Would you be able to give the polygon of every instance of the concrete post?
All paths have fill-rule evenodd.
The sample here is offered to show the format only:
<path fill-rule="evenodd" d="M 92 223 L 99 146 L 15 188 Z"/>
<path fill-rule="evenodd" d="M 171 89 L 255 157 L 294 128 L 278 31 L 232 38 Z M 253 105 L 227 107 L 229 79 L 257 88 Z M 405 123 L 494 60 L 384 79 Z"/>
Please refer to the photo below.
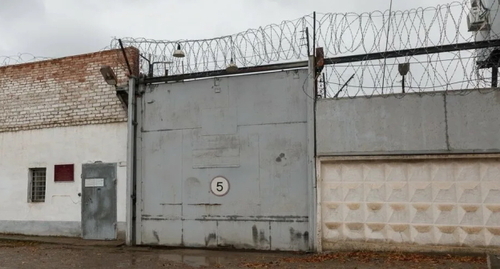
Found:
<path fill-rule="evenodd" d="M 127 142 L 127 176 L 126 183 L 127 181 L 126 190 L 126 244 L 130 246 L 135 244 L 134 235 L 134 222 L 133 218 L 134 204 L 134 174 L 135 166 L 134 168 L 135 149 L 135 124 L 134 126 L 135 118 L 135 78 L 129 78 L 128 103 L 128 123 L 127 127 L 128 131 Z"/>
<path fill-rule="evenodd" d="M 308 156 L 308 172 L 309 208 L 309 230 L 311 234 L 309 242 L 310 246 L 309 246 L 312 251 L 321 251 L 320 242 L 320 236 L 318 233 L 317 217 L 317 205 L 316 162 L 315 145 L 316 141 L 315 126 L 315 117 L 316 95 L 315 89 L 316 83 L 315 81 L 316 77 L 316 70 L 315 57 L 311 55 L 309 58 L 307 83 L 304 84 L 304 94 L 306 94 L 308 98 L 307 104 L 307 108 Z"/>

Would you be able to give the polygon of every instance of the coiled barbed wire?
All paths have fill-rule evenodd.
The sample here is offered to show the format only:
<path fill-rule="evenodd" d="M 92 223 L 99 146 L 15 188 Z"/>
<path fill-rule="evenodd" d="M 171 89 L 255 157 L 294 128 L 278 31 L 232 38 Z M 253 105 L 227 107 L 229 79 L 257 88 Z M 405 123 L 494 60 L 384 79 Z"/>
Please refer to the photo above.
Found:
<path fill-rule="evenodd" d="M 366 13 L 318 13 L 314 16 L 310 14 L 300 18 L 245 31 L 236 34 L 209 39 L 193 40 L 155 40 L 140 38 L 123 38 L 124 45 L 137 47 L 144 58 L 149 59 L 140 63 L 142 72 L 148 73 L 148 62 L 163 62 L 153 68 L 153 75 L 164 75 L 167 69 L 169 75 L 194 73 L 225 69 L 232 58 L 239 67 L 246 67 L 300 60 L 306 60 L 312 49 L 308 50 L 312 43 L 323 48 L 326 57 L 343 56 L 397 50 L 410 49 L 462 43 L 474 41 L 474 35 L 468 31 L 467 17 L 471 6 L 469 0 L 464 0 L 436 6 L 392 12 L 389 17 L 389 11 L 377 11 Z M 477 55 L 491 52 L 493 47 L 481 50 L 466 50 L 405 57 L 329 65 L 325 67 L 325 78 L 322 96 L 339 98 L 344 97 L 370 96 L 403 92 L 402 78 L 398 71 L 398 64 L 403 63 L 410 63 L 410 71 L 405 78 L 404 93 L 419 92 L 432 92 L 462 89 L 473 89 L 490 87 L 491 81 L 491 71 L 487 69 L 479 69 L 476 64 Z M 186 57 L 182 59 L 171 57 L 178 45 L 185 52 Z M 111 41 L 110 48 L 118 48 L 118 38 Z M 493 22 L 497 14 L 490 14 Z M 490 38 L 498 38 L 494 32 Z"/>
<path fill-rule="evenodd" d="M 172 61 L 167 66 L 170 74 L 201 72 L 224 69 L 232 58 L 238 65 L 243 67 L 306 59 L 308 53 L 306 43 L 312 44 L 312 31 L 316 32 L 316 45 L 324 48 L 325 55 L 329 57 L 340 55 L 359 54 L 384 51 L 387 46 L 388 50 L 397 50 L 473 41 L 473 37 L 467 30 L 466 18 L 470 9 L 468 0 L 461 2 L 453 2 L 433 7 L 422 8 L 400 11 L 393 11 L 389 22 L 389 11 L 377 11 L 359 14 L 353 13 L 318 13 L 316 19 L 316 29 L 313 29 L 314 20 L 311 14 L 295 20 L 284 21 L 279 24 L 273 24 L 255 29 L 251 29 L 232 35 L 219 37 L 211 39 L 191 40 L 155 40 L 140 38 L 123 38 L 122 40 L 126 46 L 133 46 L 139 49 L 141 53 L 152 61 Z M 182 61 L 171 56 L 179 44 L 187 56 Z M 111 48 L 119 48 L 118 39 L 112 39 Z M 305 31 L 307 27 L 310 34 L 306 36 Z M 392 29 L 388 34 L 387 29 Z M 389 40 L 387 45 L 384 40 Z"/>
<path fill-rule="evenodd" d="M 12 56 L 0 56 L 0 66 L 3 66 L 20 64 L 39 61 L 48 60 L 52 59 L 53 58 L 37 56 L 29 53 L 19 53 L 19 54 Z"/>
<path fill-rule="evenodd" d="M 169 75 L 194 73 L 225 69 L 232 58 L 239 67 L 246 67 L 300 60 L 306 60 L 312 49 L 308 49 L 313 42 L 319 47 L 323 47 L 326 57 L 342 56 L 396 50 L 409 49 L 462 43 L 474 41 L 474 35 L 467 30 L 467 16 L 471 10 L 469 0 L 464 0 L 436 6 L 400 11 L 393 11 L 389 17 L 389 11 L 376 11 L 368 13 L 318 13 L 314 16 L 310 14 L 297 19 L 248 30 L 235 34 L 211 39 L 166 41 L 141 38 L 122 38 L 124 45 L 138 48 L 141 53 L 140 69 L 144 73 L 150 73 L 150 63 L 157 63 L 153 67 L 153 76 L 165 75 L 167 69 Z M 405 78 L 405 93 L 418 92 L 431 92 L 464 89 L 488 88 L 491 83 L 491 71 L 487 69 L 479 69 L 475 63 L 479 53 L 491 52 L 492 48 L 480 50 L 466 50 L 396 58 L 338 64 L 326 66 L 324 86 L 322 97 L 339 98 L 345 97 L 370 96 L 403 92 L 402 78 L 398 72 L 398 64 L 403 63 L 410 63 L 410 71 Z M 0 65 L 14 64 L 49 59 L 28 54 L 22 54 L 12 57 L 0 57 Z M 176 58 L 172 56 L 178 45 L 187 54 L 185 58 Z M 108 49 L 120 49 L 118 38 L 114 38 Z"/>
<path fill-rule="evenodd" d="M 491 87 L 491 69 L 477 69 L 475 52 L 471 50 L 461 50 L 463 51 L 448 52 L 431 54 L 388 59 L 386 63 L 385 85 L 381 85 L 383 76 L 382 67 L 384 66 L 383 59 L 377 60 L 346 63 L 326 66 L 325 79 L 320 80 L 322 98 L 350 98 L 363 96 L 367 97 L 391 94 L 426 93 L 433 93 L 443 91 L 481 89 Z M 402 77 L 399 73 L 398 65 L 403 63 L 410 63 L 410 70 L 405 77 L 404 92 Z M 469 94 L 465 90 L 463 94 Z"/>

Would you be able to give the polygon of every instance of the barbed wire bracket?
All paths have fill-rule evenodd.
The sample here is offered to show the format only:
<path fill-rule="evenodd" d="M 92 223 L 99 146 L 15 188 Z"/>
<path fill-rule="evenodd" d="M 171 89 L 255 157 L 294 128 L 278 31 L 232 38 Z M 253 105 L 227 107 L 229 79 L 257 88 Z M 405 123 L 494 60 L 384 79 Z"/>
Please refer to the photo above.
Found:
<path fill-rule="evenodd" d="M 130 64 L 128 60 L 128 58 L 121 39 L 118 39 L 123 55 L 128 68 L 130 78 L 131 77 L 133 76 L 133 74 Z"/>
<path fill-rule="evenodd" d="M 314 57 L 315 77 L 314 75 L 315 81 L 315 97 L 318 98 L 318 79 L 322 72 L 324 67 L 324 51 L 322 47 L 320 47 L 315 49 Z"/>

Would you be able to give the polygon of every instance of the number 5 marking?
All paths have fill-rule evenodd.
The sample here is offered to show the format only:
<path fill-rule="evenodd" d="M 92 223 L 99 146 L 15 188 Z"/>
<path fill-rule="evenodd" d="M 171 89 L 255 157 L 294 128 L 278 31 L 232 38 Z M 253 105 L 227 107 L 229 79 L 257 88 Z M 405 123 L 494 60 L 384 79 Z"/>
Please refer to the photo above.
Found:
<path fill-rule="evenodd" d="M 220 176 L 213 178 L 210 184 L 211 191 L 214 195 L 219 196 L 223 196 L 227 194 L 230 188 L 230 186 L 229 181 L 225 178 Z"/>

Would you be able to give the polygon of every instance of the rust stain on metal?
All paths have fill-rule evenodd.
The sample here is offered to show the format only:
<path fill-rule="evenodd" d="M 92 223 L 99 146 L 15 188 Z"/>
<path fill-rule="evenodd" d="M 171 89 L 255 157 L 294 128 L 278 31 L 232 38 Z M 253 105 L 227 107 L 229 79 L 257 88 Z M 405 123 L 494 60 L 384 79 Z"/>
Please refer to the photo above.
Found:
<path fill-rule="evenodd" d="M 323 69 L 325 64 L 324 55 L 324 51 L 322 47 L 318 47 L 320 48 L 316 48 L 316 64 L 316 72 L 319 74 Z"/>

